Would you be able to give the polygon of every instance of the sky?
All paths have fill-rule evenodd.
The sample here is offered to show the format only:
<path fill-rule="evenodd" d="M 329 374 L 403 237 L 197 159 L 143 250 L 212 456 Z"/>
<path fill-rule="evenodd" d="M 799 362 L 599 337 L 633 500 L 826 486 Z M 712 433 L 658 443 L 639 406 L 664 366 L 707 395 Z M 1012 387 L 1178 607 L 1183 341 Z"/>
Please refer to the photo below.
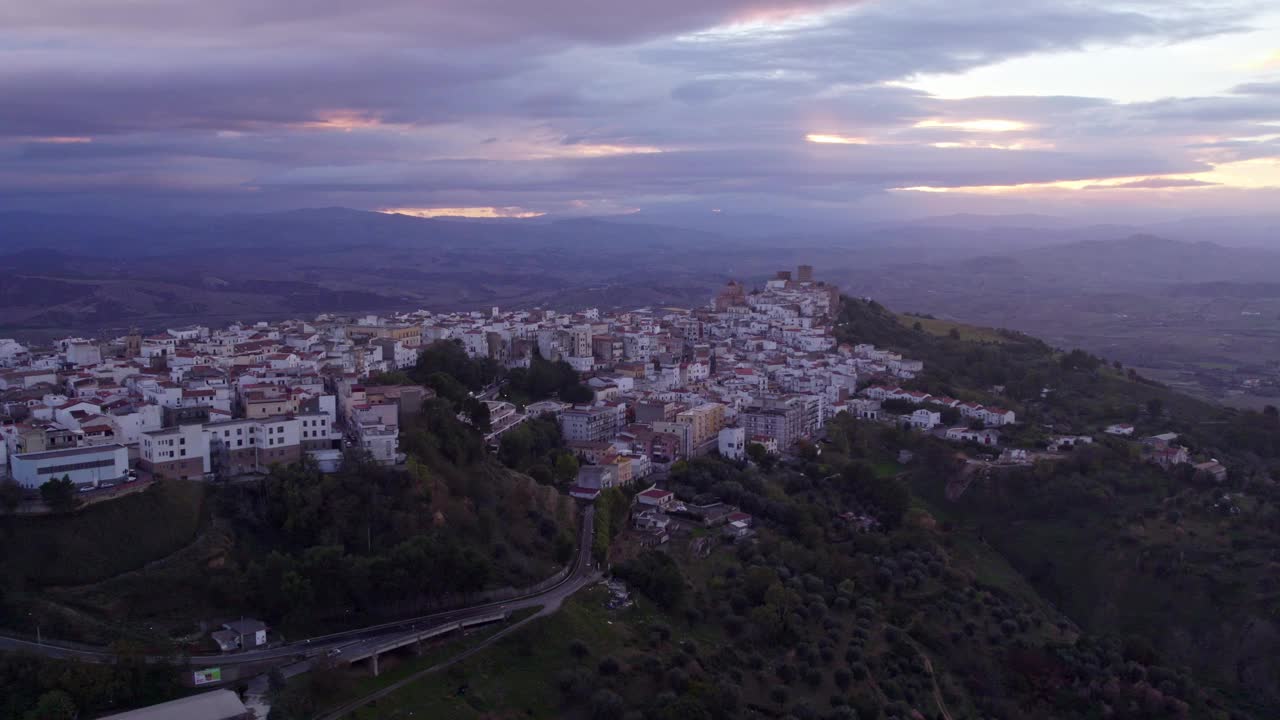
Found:
<path fill-rule="evenodd" d="M 0 0 L 0 210 L 94 213 L 234 212 L 332 206 L 433 215 L 516 217 L 634 213 L 768 213 L 801 218 L 874 219 L 960 212 L 1052 214 L 1102 220 L 1270 212 L 1280 197 L 1280 6 L 1249 0 L 861 0 L 648 0 L 642 3 L 607 0 L 217 0 Z"/>

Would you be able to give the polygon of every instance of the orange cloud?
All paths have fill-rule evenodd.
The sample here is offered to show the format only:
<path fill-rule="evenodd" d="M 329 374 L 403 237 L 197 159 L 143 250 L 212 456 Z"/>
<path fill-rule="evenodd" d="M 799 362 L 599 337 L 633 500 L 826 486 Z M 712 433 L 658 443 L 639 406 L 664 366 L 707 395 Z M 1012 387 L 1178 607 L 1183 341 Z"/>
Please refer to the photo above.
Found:
<path fill-rule="evenodd" d="M 321 112 L 318 119 L 301 123 L 301 127 L 312 129 L 337 130 L 348 132 L 358 129 L 368 129 L 385 126 L 379 117 L 357 111 L 341 110 Z"/>
<path fill-rule="evenodd" d="M 398 214 L 424 218 L 443 217 L 478 218 L 529 218 L 543 216 L 544 212 L 532 211 L 512 206 L 504 207 L 481 206 L 477 207 L 427 208 L 389 208 L 381 209 L 377 212 L 389 214 Z"/>

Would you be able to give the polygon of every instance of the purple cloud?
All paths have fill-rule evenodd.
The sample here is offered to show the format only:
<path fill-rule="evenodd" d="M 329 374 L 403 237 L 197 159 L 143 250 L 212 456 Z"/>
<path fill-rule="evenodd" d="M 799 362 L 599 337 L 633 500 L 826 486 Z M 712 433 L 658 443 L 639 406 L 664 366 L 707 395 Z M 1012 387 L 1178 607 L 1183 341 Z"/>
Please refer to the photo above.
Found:
<path fill-rule="evenodd" d="M 707 203 L 727 207 L 780 203 L 797 210 L 879 196 L 902 186 L 959 187 L 1196 173 L 1216 162 L 1269 156 L 1272 141 L 1242 141 L 1280 113 L 1275 84 L 1247 83 L 1221 95 L 1127 104 L 1082 97 L 938 98 L 895 84 L 923 73 L 953 73 L 1017 58 L 1108 44 L 1173 42 L 1237 29 L 1242 13 L 1185 11 L 1155 3 L 1124 4 L 1063 0 L 999 7 L 981 0 L 883 2 L 724 0 L 637 3 L 372 0 L 362 3 L 315 0 L 188 2 L 184 0 L 45 0 L 0 7 L 0 209 L 146 206 L 154 201 L 176 209 L 284 208 L 304 205 L 405 206 L 526 206 L 541 209 Z M 983 137 L 949 126 L 915 127 L 923 121 L 961 121 L 1003 117 L 1025 123 L 1027 130 Z M 811 132 L 867 138 L 866 145 L 815 145 L 804 140 Z"/>

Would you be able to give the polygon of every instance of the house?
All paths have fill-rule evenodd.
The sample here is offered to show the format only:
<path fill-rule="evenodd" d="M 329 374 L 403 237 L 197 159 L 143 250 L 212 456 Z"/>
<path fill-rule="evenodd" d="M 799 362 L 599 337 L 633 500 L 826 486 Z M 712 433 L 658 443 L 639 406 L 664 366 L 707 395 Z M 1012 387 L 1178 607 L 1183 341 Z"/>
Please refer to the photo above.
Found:
<path fill-rule="evenodd" d="M 722 531 L 723 536 L 736 542 L 749 537 L 754 534 L 749 522 L 741 521 L 727 522 Z"/>
<path fill-rule="evenodd" d="M 1103 430 L 1107 434 L 1115 436 L 1131 436 L 1134 432 L 1135 427 L 1131 424 L 1123 423 L 1109 425 Z"/>
<path fill-rule="evenodd" d="M 1202 474 L 1208 477 L 1218 484 L 1227 481 L 1227 468 L 1214 459 L 1209 461 L 1200 463 L 1193 466 L 1197 475 Z"/>
<path fill-rule="evenodd" d="M 650 487 L 637 495 L 636 500 L 637 504 L 660 508 L 666 508 L 673 502 L 675 498 L 674 494 L 668 490 L 663 490 L 656 487 Z"/>
<path fill-rule="evenodd" d="M 1093 438 L 1090 436 L 1055 436 L 1051 441 L 1048 446 L 1050 450 L 1058 450 L 1071 449 L 1081 445 L 1093 444 Z"/>
<path fill-rule="evenodd" d="M 235 634 L 237 641 L 237 646 L 241 649 L 249 649 L 264 646 L 267 642 L 267 626 L 263 622 L 249 618 L 243 618 L 239 620 L 222 624 L 223 629 Z"/>
<path fill-rule="evenodd" d="M 636 529 L 649 530 L 667 530 L 671 522 L 671 518 L 667 515 L 657 510 L 644 510 L 635 514 L 632 519 L 633 525 Z"/>
<path fill-rule="evenodd" d="M 941 413 L 924 409 L 919 409 L 904 418 L 911 427 L 922 430 L 929 430 L 935 427 L 941 423 Z"/>
<path fill-rule="evenodd" d="M 1186 448 L 1175 445 L 1149 445 L 1144 447 L 1146 459 L 1166 469 L 1188 462 L 1189 456 Z"/>
<path fill-rule="evenodd" d="M 1014 411 L 1001 408 L 991 407 L 987 407 L 983 412 L 981 419 L 988 425 L 998 427 L 1016 423 L 1016 415 Z"/>
<path fill-rule="evenodd" d="M 588 501 L 593 501 L 600 495 L 600 488 L 588 488 L 575 485 L 570 488 L 568 493 L 572 498 Z"/>
<path fill-rule="evenodd" d="M 759 435 L 751 437 L 749 444 L 758 444 L 765 448 L 766 453 L 770 455 L 779 455 L 779 447 L 778 442 L 775 438 Z"/>
<path fill-rule="evenodd" d="M 964 427 L 953 427 L 946 430 L 944 436 L 946 440 L 962 442 L 973 442 L 987 446 L 995 446 L 999 444 L 1000 438 L 999 431 L 992 429 L 975 430 Z"/>
<path fill-rule="evenodd" d="M 870 399 L 855 399 L 850 401 L 849 406 L 849 412 L 858 419 L 875 421 L 880 419 L 880 415 L 882 407 L 880 400 Z"/>
<path fill-rule="evenodd" d="M 638 540 L 639 544 L 643 547 L 656 547 L 668 542 L 670 536 L 667 530 L 663 528 L 652 528 L 641 531 Z"/>
<path fill-rule="evenodd" d="M 612 464 L 603 465 L 586 465 L 579 468 L 575 483 L 576 487 L 599 490 L 616 487 L 619 483 L 617 466 Z"/>
<path fill-rule="evenodd" d="M 572 441 L 565 444 L 569 450 L 589 464 L 599 464 L 611 461 L 611 457 L 617 454 L 617 450 L 611 442 L 600 440 L 598 441 Z"/>

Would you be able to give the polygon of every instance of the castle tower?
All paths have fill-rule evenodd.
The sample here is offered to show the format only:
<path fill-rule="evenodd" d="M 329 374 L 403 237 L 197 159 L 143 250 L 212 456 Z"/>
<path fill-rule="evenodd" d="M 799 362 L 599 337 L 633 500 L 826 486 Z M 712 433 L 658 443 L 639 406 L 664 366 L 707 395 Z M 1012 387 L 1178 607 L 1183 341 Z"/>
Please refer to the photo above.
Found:
<path fill-rule="evenodd" d="M 135 358 L 141 356 L 141 337 L 140 330 L 136 327 L 132 327 L 125 339 L 125 358 Z"/>

